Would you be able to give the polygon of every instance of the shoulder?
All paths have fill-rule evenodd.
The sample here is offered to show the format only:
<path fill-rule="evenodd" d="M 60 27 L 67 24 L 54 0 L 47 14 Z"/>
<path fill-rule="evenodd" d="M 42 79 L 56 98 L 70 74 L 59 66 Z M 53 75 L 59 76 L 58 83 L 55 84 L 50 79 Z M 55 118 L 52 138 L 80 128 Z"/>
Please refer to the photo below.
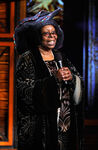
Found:
<path fill-rule="evenodd" d="M 31 51 L 29 50 L 23 53 L 24 54 L 19 55 L 16 65 L 16 68 L 19 66 L 23 67 L 21 66 L 27 66 L 29 64 L 33 63 L 33 55 Z"/>
<path fill-rule="evenodd" d="M 18 62 L 25 61 L 29 61 L 33 56 L 32 52 L 29 50 L 25 52 L 20 55 L 19 54 Z"/>
<path fill-rule="evenodd" d="M 28 59 L 32 57 L 33 56 L 30 50 L 29 50 L 25 52 L 21 55 L 20 54 L 20 59 Z"/>

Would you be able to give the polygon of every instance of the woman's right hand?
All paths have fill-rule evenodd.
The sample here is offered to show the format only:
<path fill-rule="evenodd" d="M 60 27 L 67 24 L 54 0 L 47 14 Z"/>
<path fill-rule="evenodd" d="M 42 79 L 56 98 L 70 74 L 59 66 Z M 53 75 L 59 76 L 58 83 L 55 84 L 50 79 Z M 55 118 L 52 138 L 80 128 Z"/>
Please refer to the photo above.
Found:
<path fill-rule="evenodd" d="M 58 70 L 56 76 L 58 78 L 59 82 L 64 81 L 72 80 L 72 76 L 71 72 L 68 67 L 63 67 L 59 69 Z"/>

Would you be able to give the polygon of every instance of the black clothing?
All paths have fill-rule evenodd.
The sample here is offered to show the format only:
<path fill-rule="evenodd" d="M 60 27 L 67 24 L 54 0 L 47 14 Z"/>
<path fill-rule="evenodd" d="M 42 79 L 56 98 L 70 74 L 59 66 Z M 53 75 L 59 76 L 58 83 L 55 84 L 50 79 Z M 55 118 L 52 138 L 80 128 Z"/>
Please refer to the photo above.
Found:
<path fill-rule="evenodd" d="M 58 150 L 58 139 L 63 142 L 65 141 L 63 140 L 66 136 L 64 138 L 60 136 L 64 134 L 62 131 L 58 131 L 57 126 L 57 109 L 60 107 L 61 103 L 59 99 L 59 94 L 58 90 L 59 88 L 59 84 L 55 76 L 55 73 L 50 72 L 46 62 L 43 61 L 39 51 L 40 50 L 36 49 L 31 51 L 26 51 L 25 53 L 20 56 L 16 67 L 16 74 L 17 96 L 17 108 L 18 112 L 17 117 L 18 131 L 17 129 L 18 139 L 18 150 L 34 149 L 35 150 Z M 67 60 L 69 59 L 64 58 L 63 60 L 63 64 L 69 67 L 73 75 L 73 81 L 69 83 L 69 87 L 71 87 L 67 90 L 72 94 L 69 94 L 70 98 L 70 110 L 71 124 L 69 129 L 70 130 L 66 132 L 72 133 L 71 131 L 73 131 L 73 137 L 77 136 L 76 135 L 75 130 L 75 113 L 74 102 L 72 98 L 73 93 L 75 85 L 75 75 L 79 76 L 79 74 L 76 70 L 74 66 Z M 71 141 L 68 138 L 69 142 Z M 74 150 L 74 148 L 72 148 L 72 150 Z M 55 53 L 55 51 L 52 52 Z M 63 82 L 62 85 L 64 84 Z"/>

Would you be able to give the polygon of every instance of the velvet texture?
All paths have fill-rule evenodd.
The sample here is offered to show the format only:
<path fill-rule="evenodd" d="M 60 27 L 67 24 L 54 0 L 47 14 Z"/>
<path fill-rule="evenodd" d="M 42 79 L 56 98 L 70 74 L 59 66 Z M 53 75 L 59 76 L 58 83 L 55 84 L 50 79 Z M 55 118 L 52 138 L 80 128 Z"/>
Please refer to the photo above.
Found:
<path fill-rule="evenodd" d="M 58 150 L 58 137 L 63 140 L 67 138 L 68 139 L 67 143 L 67 147 L 69 147 L 70 145 L 70 137 L 74 137 L 71 139 L 71 143 L 76 146 L 75 141 L 76 143 L 76 123 L 75 118 L 76 118 L 75 114 L 76 108 L 74 105 L 74 103 L 73 99 L 70 99 L 71 105 L 71 125 L 70 129 L 67 135 L 65 132 L 65 137 L 61 138 L 61 134 L 58 135 L 57 129 L 57 108 L 60 107 L 60 102 L 59 98 L 57 81 L 55 77 L 50 75 L 50 74 L 37 48 L 34 50 L 25 52 L 25 53 L 21 55 L 18 61 L 16 68 L 16 74 L 17 96 L 17 122 L 18 128 L 17 132 L 18 138 L 18 149 L 20 150 L 25 149 L 31 149 L 38 150 L 36 149 L 44 150 L 44 146 L 46 150 Z M 73 75 L 79 75 L 75 68 L 67 59 L 63 59 L 63 64 L 67 63 L 66 64 L 67 67 L 68 65 L 71 71 L 72 71 Z M 80 113 L 78 117 L 79 117 L 80 123 L 82 123 L 82 113 L 78 112 Z M 74 88 L 75 81 L 69 84 Z M 81 126 L 79 126 L 79 131 L 77 132 L 81 132 Z M 71 147 L 70 147 L 73 150 L 75 149 Z M 81 109 L 83 108 L 79 106 Z M 55 50 L 54 53 L 55 55 Z"/>

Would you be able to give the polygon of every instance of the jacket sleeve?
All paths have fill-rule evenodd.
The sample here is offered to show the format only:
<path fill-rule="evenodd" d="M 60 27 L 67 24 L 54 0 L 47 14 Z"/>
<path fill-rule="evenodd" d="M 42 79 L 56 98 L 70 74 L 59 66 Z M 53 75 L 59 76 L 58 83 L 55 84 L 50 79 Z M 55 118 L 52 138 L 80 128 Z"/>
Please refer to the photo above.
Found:
<path fill-rule="evenodd" d="M 74 83 L 73 81 L 74 87 L 73 97 L 75 112 L 75 116 L 76 126 L 77 130 L 76 128 L 78 134 L 77 137 L 78 140 L 76 140 L 80 143 L 76 143 L 79 145 L 80 149 L 83 149 L 84 145 L 84 114 L 85 110 L 84 112 L 85 100 L 85 95 L 84 84 L 83 79 L 72 63 L 68 60 L 67 59 L 68 65 L 73 75 L 73 79 Z"/>
<path fill-rule="evenodd" d="M 28 53 L 26 54 L 25 54 L 20 57 L 16 67 L 16 85 L 17 91 L 18 107 L 20 107 L 22 109 L 26 109 L 26 111 L 29 111 L 31 109 L 36 109 L 37 112 L 42 111 L 46 112 L 48 111 L 52 111 L 58 107 L 59 103 L 57 88 L 57 86 L 56 81 L 54 77 L 46 77 L 42 79 L 36 79 L 36 75 L 35 66 L 30 54 Z"/>
<path fill-rule="evenodd" d="M 73 95 L 74 104 L 77 105 L 81 102 L 83 96 L 84 86 L 83 79 L 80 74 L 72 63 L 67 59 L 66 63 L 67 62 L 66 64 L 69 68 L 70 69 L 73 76 L 73 79 L 71 83 L 71 86 L 74 87 L 73 90 L 74 88 Z"/>

